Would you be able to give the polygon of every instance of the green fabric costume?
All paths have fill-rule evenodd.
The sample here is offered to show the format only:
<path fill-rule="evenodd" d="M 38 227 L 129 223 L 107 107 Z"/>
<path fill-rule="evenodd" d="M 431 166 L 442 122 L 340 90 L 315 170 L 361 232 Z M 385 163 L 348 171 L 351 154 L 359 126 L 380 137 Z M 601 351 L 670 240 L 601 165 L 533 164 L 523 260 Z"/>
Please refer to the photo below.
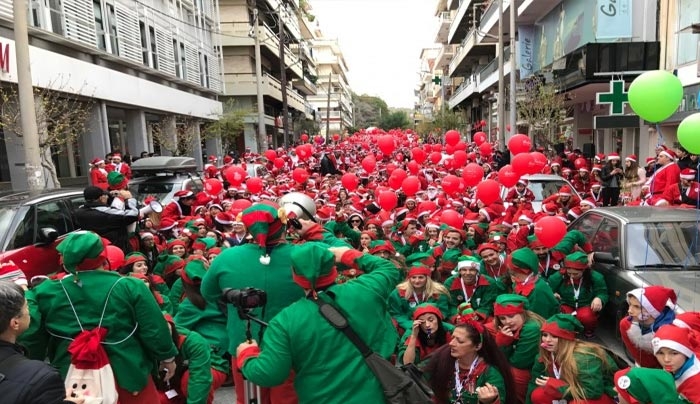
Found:
<path fill-rule="evenodd" d="M 482 387 L 489 383 L 498 389 L 499 393 L 499 402 L 502 404 L 506 402 L 506 389 L 503 377 L 497 368 L 486 364 L 484 370 L 477 375 L 475 387 Z M 465 390 L 463 390 L 461 394 L 461 403 L 466 404 L 479 404 L 478 398 L 476 393 L 471 393 Z M 436 404 L 452 404 L 456 398 L 455 390 L 453 389 L 447 401 L 436 401 Z M 449 386 L 455 385 L 453 379 Z M 426 374 L 425 377 L 429 379 L 431 376 Z"/>
<path fill-rule="evenodd" d="M 136 392 L 143 390 L 147 383 L 153 360 L 158 361 L 174 357 L 177 353 L 165 320 L 151 292 L 140 279 L 124 276 L 112 290 L 102 324 L 108 331 L 104 346 L 119 386 L 129 391 Z M 47 280 L 26 294 L 33 326 L 22 335 L 21 341 L 29 350 L 32 359 L 42 360 L 47 357 L 65 378 L 70 362 L 70 355 L 67 350 L 72 338 L 82 332 L 60 282 L 64 285 L 85 329 L 89 331 L 98 325 L 107 294 L 114 283 L 121 277 L 118 273 L 101 270 L 79 271 L 80 287 L 71 274 L 60 280 Z M 108 343 L 124 341 L 118 344 Z"/>
<path fill-rule="evenodd" d="M 169 291 L 168 296 L 170 300 L 172 307 L 172 315 L 176 315 L 179 309 L 179 305 L 180 305 L 183 298 L 184 291 L 182 283 L 182 279 L 178 277 L 172 285 Z"/>
<path fill-rule="evenodd" d="M 227 333 L 227 319 L 218 306 L 207 301 L 204 310 L 201 310 L 193 304 L 189 299 L 185 298 L 181 303 L 178 311 L 174 318 L 176 325 L 181 328 L 196 332 L 199 335 L 204 338 L 211 350 L 211 366 L 217 370 L 227 374 L 230 374 L 230 362 L 225 356 L 229 348 L 229 337 Z"/>
<path fill-rule="evenodd" d="M 388 300 L 389 308 L 389 312 L 392 318 L 397 321 L 398 325 L 404 330 L 411 330 L 413 322 L 412 316 L 414 311 L 418 304 L 425 303 L 431 303 L 439 308 L 444 318 L 448 318 L 449 310 L 449 297 L 442 294 L 436 294 L 423 299 L 418 303 L 413 296 L 409 296 L 408 301 L 405 297 L 405 291 L 394 288 L 390 295 Z"/>
<path fill-rule="evenodd" d="M 536 357 L 539 351 L 540 339 L 541 339 L 540 324 L 533 319 L 530 319 L 523 324 L 518 337 L 510 344 L 499 346 L 506 356 L 510 364 L 514 367 L 520 369 L 531 370 L 533 366 Z"/>
<path fill-rule="evenodd" d="M 584 287 L 580 289 L 578 300 L 575 298 L 574 287 L 568 277 L 564 278 L 559 271 L 551 275 L 548 282 L 553 292 L 560 294 L 560 303 L 564 305 L 576 308 L 590 306 L 595 297 L 599 297 L 604 307 L 608 301 L 609 297 L 607 286 L 603 275 L 594 270 L 589 270 L 591 275 L 592 283 L 591 287 L 587 288 Z"/>
<path fill-rule="evenodd" d="M 210 350 L 208 342 L 199 334 L 177 326 L 177 329 L 180 334 L 182 342 L 179 347 L 179 351 L 183 360 L 188 362 L 189 377 L 187 387 L 187 404 L 207 404 L 208 396 L 213 380 L 211 369 L 212 365 L 210 361 Z"/>
<path fill-rule="evenodd" d="M 382 389 L 377 379 L 365 363 L 361 355 L 343 333 L 336 329 L 320 315 L 318 306 L 308 299 L 301 299 L 278 314 L 271 322 L 267 330 L 260 351 L 256 348 L 248 348 L 239 354 L 238 361 L 246 378 L 261 386 L 273 386 L 282 383 L 287 377 L 291 368 L 296 372 L 294 383 L 300 403 L 321 403 L 372 404 L 385 402 Z M 345 257 L 350 257 L 364 274 L 351 282 L 331 286 L 324 292 L 318 293 L 321 298 L 331 300 L 330 293 L 334 295 L 335 304 L 342 309 L 352 327 L 371 349 L 387 359 L 395 352 L 397 334 L 386 311 L 386 299 L 399 280 L 399 274 L 390 261 L 355 251 L 348 251 L 343 257 L 343 263 L 347 264 Z"/>
<path fill-rule="evenodd" d="M 468 289 L 467 292 L 472 309 L 480 316 L 478 317 L 485 319 L 493 316 L 493 305 L 498 295 L 505 292 L 502 283 L 498 282 L 494 279 L 486 275 L 479 274 L 476 287 L 470 295 Z M 466 302 L 459 275 L 455 275 L 445 280 L 445 287 L 449 290 L 451 298 L 449 302 L 449 319 L 457 315 L 459 305 Z"/>

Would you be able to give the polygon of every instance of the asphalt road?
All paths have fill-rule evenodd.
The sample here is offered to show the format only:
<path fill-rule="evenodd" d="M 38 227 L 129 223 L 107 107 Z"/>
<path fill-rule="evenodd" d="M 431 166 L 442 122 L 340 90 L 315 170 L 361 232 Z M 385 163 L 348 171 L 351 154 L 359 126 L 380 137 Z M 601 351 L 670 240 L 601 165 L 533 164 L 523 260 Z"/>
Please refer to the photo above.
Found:
<path fill-rule="evenodd" d="M 214 404 L 234 404 L 236 399 L 235 390 L 234 392 L 234 387 L 222 387 L 216 391 L 214 402 Z"/>

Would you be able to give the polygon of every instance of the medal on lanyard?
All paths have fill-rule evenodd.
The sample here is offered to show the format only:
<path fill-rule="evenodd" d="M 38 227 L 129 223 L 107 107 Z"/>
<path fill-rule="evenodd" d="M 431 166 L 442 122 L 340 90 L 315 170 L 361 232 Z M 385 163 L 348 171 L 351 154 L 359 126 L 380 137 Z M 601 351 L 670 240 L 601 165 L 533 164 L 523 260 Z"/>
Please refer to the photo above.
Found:
<path fill-rule="evenodd" d="M 421 295 L 421 299 L 418 299 L 418 295 L 417 295 L 414 290 L 413 294 L 414 300 L 415 301 L 412 306 L 410 303 L 409 306 L 414 307 L 419 304 L 423 303 L 423 302 L 425 298 L 424 291 Z"/>
<path fill-rule="evenodd" d="M 551 352 L 552 366 L 553 372 L 556 379 L 560 379 L 561 373 L 560 368 L 557 367 L 555 360 L 554 354 L 555 353 Z M 552 400 L 552 404 L 566 404 L 569 402 L 566 400 Z"/>
<path fill-rule="evenodd" d="M 578 287 L 576 287 L 575 288 L 573 279 L 570 278 L 571 285 L 574 293 L 575 305 L 575 311 L 571 313 L 571 314 L 575 316 L 577 314 L 578 304 L 582 283 L 582 279 L 583 278 L 579 279 Z"/>
<path fill-rule="evenodd" d="M 469 393 L 474 393 L 475 387 L 475 380 L 471 380 L 474 371 L 479 362 L 479 357 L 477 356 L 473 361 L 470 366 L 469 372 L 464 380 L 460 380 L 459 375 L 459 366 L 457 361 L 455 359 L 455 385 L 456 403 L 461 403 L 461 398 L 462 392 L 465 387 L 463 382 L 468 382 L 466 388 Z"/>
<path fill-rule="evenodd" d="M 464 283 L 464 281 L 460 276 L 460 280 L 463 293 L 465 300 L 465 302 L 470 302 L 470 297 L 467 292 L 466 289 L 466 287 Z M 477 284 L 478 282 L 478 274 L 477 276 Z M 475 288 L 476 290 L 476 285 Z"/>

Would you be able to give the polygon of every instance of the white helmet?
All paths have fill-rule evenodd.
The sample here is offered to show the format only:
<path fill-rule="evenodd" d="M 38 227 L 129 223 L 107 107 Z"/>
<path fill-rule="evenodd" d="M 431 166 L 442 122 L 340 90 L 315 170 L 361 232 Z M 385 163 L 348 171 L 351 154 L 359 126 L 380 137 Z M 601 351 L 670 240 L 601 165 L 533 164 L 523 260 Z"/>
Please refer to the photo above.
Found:
<path fill-rule="evenodd" d="M 316 210 L 316 206 L 312 198 L 305 194 L 300 192 L 292 192 L 285 195 L 279 199 L 278 204 L 285 209 L 288 217 L 294 219 L 303 219 L 315 221 Z"/>

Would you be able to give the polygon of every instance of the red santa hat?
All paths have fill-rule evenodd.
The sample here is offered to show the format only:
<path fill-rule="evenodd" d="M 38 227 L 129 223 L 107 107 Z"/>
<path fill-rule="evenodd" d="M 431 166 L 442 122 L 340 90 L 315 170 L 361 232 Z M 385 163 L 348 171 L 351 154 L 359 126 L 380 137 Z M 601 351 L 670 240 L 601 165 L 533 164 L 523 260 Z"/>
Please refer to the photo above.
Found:
<path fill-rule="evenodd" d="M 567 185 L 565 185 L 560 188 L 558 193 L 560 197 L 561 196 L 570 196 L 572 195 L 572 191 L 570 187 Z"/>
<path fill-rule="evenodd" d="M 96 166 L 105 163 L 104 159 L 97 157 L 98 158 L 94 158 L 90 163 L 91 165 Z"/>
<path fill-rule="evenodd" d="M 658 285 L 654 285 L 643 288 L 639 288 L 631 290 L 627 294 L 628 297 L 633 296 L 639 301 L 641 305 L 653 318 L 657 318 L 661 313 L 665 307 L 674 308 L 677 302 L 677 297 L 674 290 Z"/>
<path fill-rule="evenodd" d="M 592 169 L 592 172 L 599 171 L 603 170 L 601 165 L 594 165 Z"/>
<path fill-rule="evenodd" d="M 215 217 L 215 221 L 220 224 L 225 225 L 232 225 L 235 219 L 229 212 L 219 212 Z"/>
<path fill-rule="evenodd" d="M 599 153 L 594 156 L 594 159 L 596 159 L 600 161 L 604 160 L 606 156 L 602 153 Z"/>
<path fill-rule="evenodd" d="M 113 160 L 114 158 L 118 158 L 120 161 L 122 158 L 122 157 L 120 153 L 113 153 L 112 156 Z"/>
<path fill-rule="evenodd" d="M 636 162 L 634 163 L 638 162 L 638 159 L 636 155 L 634 154 L 632 154 L 628 156 L 624 159 L 627 161 Z"/>
<path fill-rule="evenodd" d="M 656 162 L 656 159 L 653 157 L 647 157 L 645 161 L 645 165 L 647 166 Z"/>
<path fill-rule="evenodd" d="M 196 195 L 191 191 L 187 190 L 180 190 L 182 191 L 177 191 L 174 195 L 174 199 L 177 198 L 176 200 L 191 198 L 192 198 Z"/>
<path fill-rule="evenodd" d="M 212 155 L 211 154 L 208 158 L 208 161 L 213 163 L 217 161 L 218 160 L 216 156 Z"/>
<path fill-rule="evenodd" d="M 675 160 L 677 158 L 676 154 L 673 150 L 666 148 L 658 153 L 660 154 L 658 155 L 664 155 L 671 159 L 671 160 Z"/>
<path fill-rule="evenodd" d="M 591 182 L 590 187 L 593 188 L 598 188 L 602 187 L 602 184 L 600 182 L 594 181 L 595 182 Z"/>
<path fill-rule="evenodd" d="M 618 153 L 615 152 L 608 154 L 607 159 L 608 161 L 613 160 L 620 160 L 620 157 Z"/>
<path fill-rule="evenodd" d="M 593 208 L 597 207 L 596 202 L 591 198 L 584 198 L 580 203 L 580 205 L 587 205 Z"/>
<path fill-rule="evenodd" d="M 485 208 L 480 209 L 478 213 L 484 216 L 488 222 L 489 222 L 497 218 L 496 213 L 494 210 L 488 207 L 483 207 Z"/>
<path fill-rule="evenodd" d="M 655 333 L 652 341 L 652 345 L 655 355 L 662 348 L 668 348 L 681 353 L 688 358 L 693 358 L 695 349 L 697 348 L 698 342 L 694 337 L 690 329 L 681 327 L 672 324 L 668 324 L 660 327 Z"/>
<path fill-rule="evenodd" d="M 527 210 L 523 210 L 520 215 L 519 215 L 517 220 L 519 221 L 521 220 L 526 221 L 529 223 L 533 223 L 534 219 L 534 215 L 532 211 Z"/>
<path fill-rule="evenodd" d="M 542 211 L 547 214 L 549 215 L 553 215 L 557 213 L 558 209 L 558 205 L 554 203 L 550 202 L 542 205 Z"/>
<path fill-rule="evenodd" d="M 692 180 L 696 179 L 696 174 L 697 174 L 696 170 L 688 168 L 686 168 L 681 171 L 680 176 L 681 179 Z"/>

